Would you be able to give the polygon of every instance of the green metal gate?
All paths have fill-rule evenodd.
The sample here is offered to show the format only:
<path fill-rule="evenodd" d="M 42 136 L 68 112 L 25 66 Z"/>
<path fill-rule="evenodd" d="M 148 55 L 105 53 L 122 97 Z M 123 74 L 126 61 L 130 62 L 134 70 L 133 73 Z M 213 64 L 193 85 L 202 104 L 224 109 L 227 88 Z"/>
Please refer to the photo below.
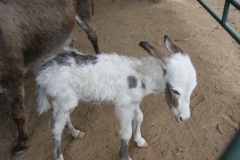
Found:
<path fill-rule="evenodd" d="M 240 36 L 227 22 L 228 15 L 229 11 L 230 4 L 232 5 L 240 11 L 240 2 L 237 0 L 225 0 L 225 3 L 222 17 L 219 16 L 207 3 L 203 0 L 197 0 L 209 13 L 213 16 L 226 31 L 238 42 L 239 45 L 240 43 Z"/>
<path fill-rule="evenodd" d="M 232 140 L 228 147 L 227 147 L 225 151 L 221 157 L 220 160 L 240 160 L 240 131 L 238 131 L 234 138 Z"/>
<path fill-rule="evenodd" d="M 232 5 L 240 11 L 240 2 L 237 0 L 225 0 L 225 3 L 222 17 L 221 17 L 203 0 L 196 0 L 212 15 L 227 32 L 240 44 L 240 36 L 227 22 L 228 15 L 229 11 L 230 4 Z M 239 130 L 225 151 L 221 157 L 220 160 L 240 160 L 240 132 Z"/>

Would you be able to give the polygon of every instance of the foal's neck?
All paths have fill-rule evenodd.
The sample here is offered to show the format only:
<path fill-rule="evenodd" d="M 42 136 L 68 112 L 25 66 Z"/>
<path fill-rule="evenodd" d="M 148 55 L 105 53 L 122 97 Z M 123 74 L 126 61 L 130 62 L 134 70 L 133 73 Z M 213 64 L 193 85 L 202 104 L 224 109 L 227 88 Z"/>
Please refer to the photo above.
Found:
<path fill-rule="evenodd" d="M 142 62 L 140 66 L 137 66 L 136 70 L 140 73 L 142 82 L 145 86 L 145 95 L 152 94 L 150 93 L 163 92 L 165 89 L 166 85 L 165 72 L 163 66 L 163 62 L 160 60 L 154 57 L 144 57 L 139 60 Z"/>

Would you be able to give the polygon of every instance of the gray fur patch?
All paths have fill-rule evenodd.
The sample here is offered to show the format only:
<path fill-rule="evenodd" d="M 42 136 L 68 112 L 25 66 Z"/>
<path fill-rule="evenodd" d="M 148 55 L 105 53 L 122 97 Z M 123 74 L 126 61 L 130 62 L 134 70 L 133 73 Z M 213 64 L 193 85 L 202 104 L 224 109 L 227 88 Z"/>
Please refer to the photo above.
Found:
<path fill-rule="evenodd" d="M 64 51 L 64 52 L 58 55 L 54 58 L 48 61 L 42 65 L 41 70 L 45 70 L 47 68 L 53 66 L 56 62 L 58 65 L 65 66 L 71 66 L 71 59 L 74 59 L 76 63 L 77 64 L 82 67 L 87 65 L 91 64 L 93 65 L 97 63 L 97 57 L 93 55 L 88 55 L 78 54 L 74 51 Z"/>
<path fill-rule="evenodd" d="M 93 64 L 93 65 L 97 63 L 97 57 L 92 55 L 88 55 L 78 54 L 74 51 L 70 51 L 72 52 L 65 52 L 61 54 L 60 54 L 55 58 L 54 58 L 58 64 L 63 65 L 72 65 L 68 63 L 70 62 L 68 62 L 70 58 L 74 58 L 77 65 L 78 64 L 80 66 L 84 66 L 89 64 Z"/>
<path fill-rule="evenodd" d="M 136 88 L 137 86 L 137 78 L 135 76 L 129 75 L 127 78 L 129 85 L 130 90 L 132 88 Z"/>
<path fill-rule="evenodd" d="M 128 150 L 128 143 L 126 141 L 122 140 L 121 139 L 121 144 L 120 148 L 119 157 L 122 159 L 129 159 Z"/>
<path fill-rule="evenodd" d="M 141 86 L 144 90 L 146 88 L 145 84 L 142 82 L 141 81 Z"/>
<path fill-rule="evenodd" d="M 58 55 L 52 60 L 54 60 L 60 65 L 65 66 L 69 66 L 72 64 L 68 61 L 70 60 L 70 56 L 69 53 L 63 53 Z"/>
<path fill-rule="evenodd" d="M 56 155 L 55 159 L 60 159 L 62 154 L 61 147 L 61 142 L 58 140 L 54 140 L 54 149 L 55 147 L 54 152 L 56 153 L 55 157 Z"/>
<path fill-rule="evenodd" d="M 54 117 L 51 117 L 49 123 L 53 129 L 53 125 L 55 124 L 55 120 Z"/>
<path fill-rule="evenodd" d="M 166 85 L 165 93 L 165 97 L 168 104 L 169 105 L 171 106 L 169 107 L 173 107 L 178 108 L 178 104 L 179 106 L 178 101 L 178 100 L 176 96 L 172 94 L 174 93 L 171 92 L 171 86 L 168 82 Z"/>
<path fill-rule="evenodd" d="M 95 64 L 97 63 L 97 57 L 94 55 L 84 55 L 78 54 L 74 52 L 71 52 L 72 57 L 73 57 L 78 65 L 83 66 L 90 64 L 94 65 Z"/>
<path fill-rule="evenodd" d="M 51 61 L 48 61 L 42 65 L 41 70 L 45 70 L 45 69 L 54 65 L 54 61 L 53 60 L 49 60 Z"/>

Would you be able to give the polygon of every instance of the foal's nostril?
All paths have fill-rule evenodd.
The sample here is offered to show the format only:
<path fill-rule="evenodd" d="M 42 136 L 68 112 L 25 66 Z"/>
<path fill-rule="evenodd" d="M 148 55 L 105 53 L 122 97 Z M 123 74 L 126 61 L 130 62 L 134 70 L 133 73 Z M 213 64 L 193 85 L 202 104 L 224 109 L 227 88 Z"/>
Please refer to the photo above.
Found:
<path fill-rule="evenodd" d="M 182 117 L 178 118 L 181 120 L 179 121 L 183 121 Z"/>

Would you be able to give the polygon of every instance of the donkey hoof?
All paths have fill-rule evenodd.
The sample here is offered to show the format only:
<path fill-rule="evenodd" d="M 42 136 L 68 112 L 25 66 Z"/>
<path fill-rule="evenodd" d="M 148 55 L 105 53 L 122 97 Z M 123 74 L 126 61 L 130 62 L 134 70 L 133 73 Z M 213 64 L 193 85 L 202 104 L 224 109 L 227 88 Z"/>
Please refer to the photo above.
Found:
<path fill-rule="evenodd" d="M 84 132 L 80 132 L 80 139 L 82 139 L 85 135 L 85 133 Z"/>
<path fill-rule="evenodd" d="M 138 147 L 143 148 L 144 148 L 148 146 L 148 143 L 146 142 L 141 146 Z"/>
<path fill-rule="evenodd" d="M 72 132 L 72 136 L 74 139 L 78 139 L 80 132 L 79 130 L 74 130 L 76 131 Z"/>
<path fill-rule="evenodd" d="M 13 160 L 19 160 L 23 158 L 25 151 L 26 150 L 21 150 L 23 151 L 14 151 L 13 154 Z"/>
<path fill-rule="evenodd" d="M 121 158 L 121 160 L 133 160 L 129 157 L 125 157 L 127 158 Z"/>

